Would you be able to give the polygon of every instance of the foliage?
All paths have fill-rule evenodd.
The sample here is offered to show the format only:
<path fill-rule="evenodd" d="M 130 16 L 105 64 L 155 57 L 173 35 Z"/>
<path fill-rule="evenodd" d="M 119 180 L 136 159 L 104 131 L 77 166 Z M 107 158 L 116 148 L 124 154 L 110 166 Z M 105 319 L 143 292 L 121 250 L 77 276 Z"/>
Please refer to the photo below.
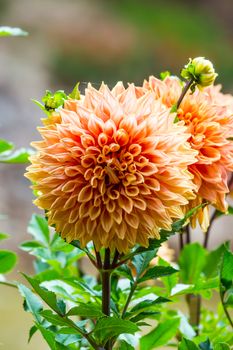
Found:
<path fill-rule="evenodd" d="M 32 239 L 21 244 L 21 249 L 28 252 L 35 257 L 35 273 L 33 277 L 24 275 L 31 288 L 22 284 L 18 285 L 19 290 L 24 299 L 24 309 L 33 315 L 34 323 L 29 333 L 29 341 L 38 329 L 51 349 L 98 349 L 106 345 L 109 341 L 115 343 L 114 349 L 131 349 L 138 345 L 140 350 L 147 350 L 159 348 L 165 345 L 173 345 L 181 350 L 190 349 L 214 349 L 221 350 L 229 349 L 233 344 L 233 337 L 230 331 L 229 322 L 224 312 L 224 308 L 220 304 L 215 312 L 202 308 L 202 314 L 200 326 L 201 333 L 197 334 L 197 329 L 189 323 L 187 316 L 182 313 L 177 306 L 182 302 L 184 296 L 189 294 L 200 295 L 207 299 L 220 288 L 224 288 L 223 301 L 230 308 L 231 301 L 232 285 L 230 281 L 232 274 L 232 255 L 225 244 L 213 251 L 209 252 L 196 243 L 186 245 L 179 258 L 179 265 L 172 266 L 160 257 L 155 265 L 154 261 L 160 245 L 173 232 L 161 234 L 161 239 L 151 243 L 147 249 L 135 248 L 124 263 L 126 257 L 121 257 L 120 261 L 112 273 L 111 317 L 105 316 L 101 309 L 101 301 L 102 297 L 100 281 L 98 277 L 83 274 L 81 262 L 85 255 L 84 251 L 78 247 L 64 242 L 53 230 L 48 227 L 47 221 L 43 216 L 33 215 L 28 227 Z M 139 342 L 140 327 L 146 327 L 144 333 Z M 93 248 L 91 244 L 87 249 L 94 258 Z M 5 235 L 1 233 L 0 237 L 4 239 Z"/>
<path fill-rule="evenodd" d="M 7 141 L 3 139 L 0 139 L 0 163 L 6 163 L 10 164 L 17 163 L 27 163 L 28 161 L 29 156 L 32 154 L 32 150 L 24 148 L 22 148 L 15 150 L 14 147 L 13 143 Z"/>
<path fill-rule="evenodd" d="M 14 28 L 6 26 L 0 26 L 0 37 L 5 36 L 27 36 L 28 34 L 27 32 L 19 28 Z"/>

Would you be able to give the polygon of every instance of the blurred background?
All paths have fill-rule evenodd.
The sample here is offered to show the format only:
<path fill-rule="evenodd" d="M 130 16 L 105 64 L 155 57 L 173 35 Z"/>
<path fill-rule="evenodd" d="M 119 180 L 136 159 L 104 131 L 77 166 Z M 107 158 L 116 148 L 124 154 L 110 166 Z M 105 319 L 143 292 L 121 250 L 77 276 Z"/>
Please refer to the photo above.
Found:
<path fill-rule="evenodd" d="M 140 83 L 151 74 L 156 75 L 165 70 L 169 70 L 174 74 L 178 74 L 182 66 L 187 62 L 189 57 L 204 56 L 212 60 L 219 75 L 217 82 L 223 84 L 225 92 L 233 92 L 233 24 L 232 20 L 233 4 L 232 0 L 178 0 L 174 1 L 138 0 L 19 0 L 0 0 L 0 25 L 20 27 L 28 31 L 30 36 L 21 38 L 0 38 L 0 138 L 5 138 L 15 143 L 17 147 L 29 145 L 30 141 L 38 139 L 36 128 L 40 123 L 41 113 L 37 106 L 32 103 L 31 98 L 40 100 L 46 89 L 54 90 L 63 89 L 69 92 L 78 80 L 84 84 L 89 81 L 98 84 L 103 80 L 111 86 L 117 81 Z M 12 237 L 1 247 L 9 247 L 20 253 L 20 260 L 16 270 L 29 272 L 31 263 L 27 255 L 18 251 L 17 246 L 22 240 L 29 239 L 26 228 L 31 215 L 36 209 L 32 204 L 32 196 L 28 182 L 23 176 L 26 167 L 18 165 L 4 165 L 0 164 L 0 210 L 1 216 L 0 231 L 9 233 Z M 27 346 L 27 332 L 31 323 L 31 317 L 22 311 L 21 299 L 16 291 L 0 286 L 0 350 L 43 350 L 48 348 L 39 336 L 35 336 L 31 344 Z M 215 233 L 209 242 L 212 247 L 232 236 L 232 218 L 221 218 L 215 225 Z M 9 277 L 20 279 L 17 271 Z M 201 238 L 201 234 L 197 232 L 195 239 Z M 170 243 L 175 247 L 176 241 Z"/>

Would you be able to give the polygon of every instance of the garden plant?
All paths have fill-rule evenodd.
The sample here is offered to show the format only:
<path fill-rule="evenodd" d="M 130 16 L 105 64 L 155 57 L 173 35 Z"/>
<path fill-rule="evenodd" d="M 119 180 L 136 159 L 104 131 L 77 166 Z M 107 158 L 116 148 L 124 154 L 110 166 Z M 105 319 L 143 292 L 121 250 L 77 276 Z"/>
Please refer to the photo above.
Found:
<path fill-rule="evenodd" d="M 227 350 L 233 347 L 233 322 L 231 312 L 233 305 L 233 255 L 230 250 L 230 242 L 224 242 L 213 251 L 208 250 L 209 239 L 214 222 L 222 215 L 231 215 L 233 211 L 225 199 L 232 187 L 233 155 L 233 96 L 220 92 L 220 86 L 214 84 L 217 75 L 211 62 L 203 57 L 191 58 L 181 71 L 181 77 L 172 76 L 169 72 L 161 73 L 160 78 L 151 76 L 139 85 L 118 83 L 112 88 L 103 83 L 98 89 L 89 83 L 84 91 L 79 92 L 79 83 L 69 95 L 62 90 L 53 93 L 47 91 L 41 102 L 35 101 L 45 114 L 41 125 L 38 129 L 42 139 L 31 144 L 35 151 L 21 150 L 12 153 L 13 145 L 5 140 L 0 140 L 0 161 L 9 163 L 30 161 L 25 175 L 31 182 L 36 205 L 42 210 L 41 215 L 33 215 L 27 229 L 32 238 L 20 245 L 21 249 L 34 256 L 34 276 L 24 274 L 25 284 L 7 280 L 3 275 L 0 283 L 18 289 L 24 300 L 24 309 L 32 314 L 33 324 L 29 332 L 29 341 L 38 330 L 52 350 L 78 349 L 115 350 L 139 349 L 144 350 L 176 348 L 182 350 Z M 14 267 L 17 259 L 15 253 L 5 250 L 0 250 L 0 273 L 5 274 Z M 179 242 L 179 251 L 176 259 L 167 257 L 162 251 L 170 237 L 176 235 Z M 196 242 L 194 228 L 199 224 L 203 232 L 203 244 Z M 207 301 L 213 299 L 216 307 L 209 309 Z M 0 239 L 6 239 L 7 235 L 1 234 Z"/>

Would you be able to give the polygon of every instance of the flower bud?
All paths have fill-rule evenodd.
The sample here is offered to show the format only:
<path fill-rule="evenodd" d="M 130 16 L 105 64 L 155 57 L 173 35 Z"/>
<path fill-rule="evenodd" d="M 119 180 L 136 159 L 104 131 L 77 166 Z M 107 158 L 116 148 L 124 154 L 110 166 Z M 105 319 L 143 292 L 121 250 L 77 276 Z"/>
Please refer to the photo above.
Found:
<path fill-rule="evenodd" d="M 46 90 L 46 93 L 42 99 L 42 101 L 44 104 L 46 110 L 50 112 L 55 110 L 56 109 L 61 106 L 63 106 L 64 102 L 67 98 L 66 94 L 61 90 L 56 91 L 53 95 L 51 92 L 52 91 Z"/>
<path fill-rule="evenodd" d="M 213 84 L 217 76 L 214 69 L 212 62 L 208 60 L 203 57 L 197 57 L 195 58 L 190 60 L 189 62 L 181 72 L 181 76 L 185 79 L 189 80 L 192 79 L 197 85 L 200 90 L 204 87 L 205 87 L 209 86 Z"/>

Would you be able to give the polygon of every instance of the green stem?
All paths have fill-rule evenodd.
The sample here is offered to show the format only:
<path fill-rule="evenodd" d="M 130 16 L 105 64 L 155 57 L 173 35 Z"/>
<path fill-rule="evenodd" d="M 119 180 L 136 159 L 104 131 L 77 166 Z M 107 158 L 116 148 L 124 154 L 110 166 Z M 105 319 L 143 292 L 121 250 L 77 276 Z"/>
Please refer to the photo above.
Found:
<path fill-rule="evenodd" d="M 105 256 L 104 260 L 103 269 L 101 270 L 102 284 L 102 311 L 106 316 L 110 316 L 110 311 L 111 291 L 111 270 L 110 253 L 110 249 L 108 248 L 106 249 L 105 250 Z M 111 343 L 109 340 L 105 345 L 104 349 L 107 350 L 111 350 Z"/>
<path fill-rule="evenodd" d="M 178 100 L 176 105 L 177 109 L 178 109 L 184 97 L 194 82 L 194 81 L 195 80 L 191 79 L 187 81 Z"/>
<path fill-rule="evenodd" d="M 209 238 L 212 225 L 217 216 L 217 210 L 215 209 L 210 219 L 209 227 L 208 228 L 206 232 L 205 233 L 205 237 L 203 245 L 206 250 L 208 246 L 208 244 Z"/>
<path fill-rule="evenodd" d="M 220 297 L 224 312 L 232 328 L 233 328 L 233 320 L 232 322 L 231 317 L 224 302 L 224 294 L 220 289 Z"/>
<path fill-rule="evenodd" d="M 128 307 L 130 303 L 134 293 L 137 287 L 137 281 L 135 281 L 131 288 L 131 290 L 126 301 L 126 303 L 122 312 L 122 319 L 124 318 L 127 311 Z"/>
<path fill-rule="evenodd" d="M 12 287 L 17 289 L 18 288 L 16 284 L 9 282 L 4 281 L 0 281 L 0 284 L 7 286 Z"/>
<path fill-rule="evenodd" d="M 187 294 L 186 299 L 189 309 L 189 320 L 190 324 L 194 327 L 197 333 L 197 336 L 199 333 L 200 316 L 201 310 L 201 295 Z"/>

